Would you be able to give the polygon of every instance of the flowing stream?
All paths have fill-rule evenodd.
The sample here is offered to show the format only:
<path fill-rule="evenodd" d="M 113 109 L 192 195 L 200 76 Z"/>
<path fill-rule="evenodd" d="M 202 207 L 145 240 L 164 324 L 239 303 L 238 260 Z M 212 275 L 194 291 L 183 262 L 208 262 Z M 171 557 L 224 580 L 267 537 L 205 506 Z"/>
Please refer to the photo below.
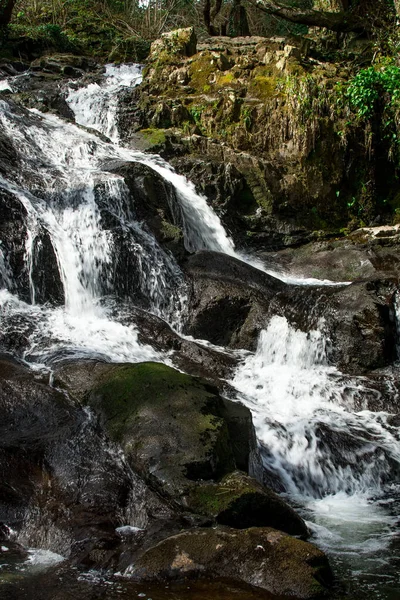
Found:
<path fill-rule="evenodd" d="M 27 285 L 23 293 L 8 261 L 5 249 L 0 244 L 0 326 L 2 334 L 16 330 L 26 341 L 11 349 L 34 368 L 44 368 L 66 356 L 99 356 L 113 362 L 159 361 L 173 364 L 173 358 L 139 342 L 136 324 L 126 324 L 115 318 L 121 308 L 117 288 L 122 284 L 140 307 L 167 321 L 175 330 L 180 331 L 186 316 L 187 290 L 183 274 L 171 254 L 166 253 L 135 216 L 135 201 L 122 177 L 106 168 L 116 162 L 137 162 L 150 167 L 173 185 L 182 217 L 186 249 L 192 251 L 207 249 L 229 254 L 262 269 L 262 263 L 237 251 L 217 216 L 191 183 L 176 173 L 163 159 L 123 147 L 118 140 L 117 115 L 119 90 L 141 82 L 139 66 L 108 66 L 102 83 L 70 90 L 67 100 L 81 128 L 55 117 L 31 111 L 28 119 L 4 100 L 0 100 L 0 123 L 19 151 L 20 168 L 0 178 L 0 192 L 22 205 L 27 233 L 23 250 Z M 329 344 L 322 327 L 307 334 L 292 328 L 283 316 L 272 317 L 267 329 L 261 332 L 257 352 L 244 356 L 231 381 L 239 397 L 252 411 L 266 471 L 280 481 L 281 488 L 307 519 L 316 543 L 326 550 L 352 591 L 360 591 L 360 597 L 393 600 L 400 596 L 398 569 L 400 561 L 398 518 L 400 443 L 398 429 L 391 424 L 389 413 L 374 413 L 362 407 L 362 398 L 375 393 L 363 377 L 346 378 L 329 364 Z M 40 244 L 44 245 L 43 231 L 50 237 L 61 280 L 63 298 L 58 302 L 40 301 L 41 290 L 38 280 Z M 307 284 L 322 283 L 311 279 L 301 281 L 288 277 L 284 281 Z M 130 265 L 120 265 L 121 248 Z M 110 142 L 95 134 L 90 128 L 110 138 Z M 12 89 L 11 79 L 1 89 Z"/>

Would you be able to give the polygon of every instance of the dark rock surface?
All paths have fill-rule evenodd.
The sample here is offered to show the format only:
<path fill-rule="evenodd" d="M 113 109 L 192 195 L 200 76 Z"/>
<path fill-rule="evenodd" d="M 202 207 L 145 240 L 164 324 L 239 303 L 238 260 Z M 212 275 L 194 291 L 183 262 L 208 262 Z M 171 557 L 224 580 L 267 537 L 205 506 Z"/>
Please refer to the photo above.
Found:
<path fill-rule="evenodd" d="M 216 479 L 235 469 L 236 464 L 248 471 L 251 455 L 256 451 L 255 438 L 250 412 L 244 407 L 240 407 L 219 397 L 217 389 L 202 381 L 180 373 L 160 363 L 141 363 L 136 365 L 115 366 L 100 380 L 87 399 L 92 409 L 101 416 L 101 420 L 112 439 L 120 443 L 131 465 L 156 487 L 177 500 L 186 493 L 186 489 L 194 481 L 201 479 Z"/>
<path fill-rule="evenodd" d="M 269 305 L 278 293 L 283 292 L 287 286 L 280 281 L 234 258 L 223 254 L 202 251 L 190 256 L 184 266 L 185 270 L 191 281 L 190 306 L 189 310 L 190 318 L 187 328 L 188 333 L 198 339 L 207 339 L 217 345 L 241 348 L 254 349 L 260 329 L 267 323 Z"/>
<path fill-rule="evenodd" d="M 396 331 L 394 299 L 398 281 L 391 279 L 365 281 L 342 286 L 319 286 L 289 285 L 229 256 L 208 252 L 200 252 L 188 258 L 185 264 L 185 270 L 191 281 L 190 305 L 187 332 L 195 337 L 207 339 L 213 343 L 235 348 L 255 349 L 260 331 L 265 328 L 273 315 L 285 316 L 293 326 L 303 331 L 320 328 L 323 319 L 323 329 L 330 342 L 329 360 L 345 373 L 359 374 L 390 365 L 396 357 Z"/>
<path fill-rule="evenodd" d="M 183 222 L 180 207 L 174 187 L 149 166 L 139 163 L 131 162 L 109 169 L 123 176 L 133 198 L 133 210 L 136 217 L 139 221 L 144 221 L 150 231 L 161 245 L 174 254 L 179 260 L 185 256 L 182 227 Z"/>
<path fill-rule="evenodd" d="M 161 520 L 172 517 L 172 511 L 149 490 L 137 476 L 130 471 L 122 458 L 92 421 L 88 412 L 77 406 L 64 394 L 52 389 L 41 376 L 36 376 L 20 365 L 3 359 L 0 363 L 0 406 L 2 414 L 0 456 L 1 483 L 0 488 L 0 522 L 6 523 L 18 531 L 20 541 L 29 546 L 46 547 L 67 557 L 71 552 L 71 544 L 82 539 L 90 540 L 110 536 L 127 515 L 140 526 L 148 525 L 150 513 Z"/>
<path fill-rule="evenodd" d="M 294 510 L 276 494 L 242 472 L 236 471 L 225 476 L 220 482 L 204 484 L 194 489 L 188 498 L 188 503 L 196 512 L 206 515 L 212 515 L 216 520 L 220 524 L 241 529 L 252 527 L 272 527 L 281 531 L 306 538 L 309 532 L 304 522 Z"/>
<path fill-rule="evenodd" d="M 281 596 L 293 596 L 304 599 L 321 598 L 331 583 L 332 577 L 328 563 L 324 554 L 313 546 L 270 528 L 254 528 L 240 531 L 227 528 L 196 529 L 173 536 L 146 551 L 129 569 L 131 576 L 138 579 L 152 581 L 161 581 L 198 576 L 224 576 L 251 584 Z"/>
<path fill-rule="evenodd" d="M 36 301 L 43 303 L 48 302 L 56 305 L 64 303 L 64 293 L 55 253 L 49 234 L 43 226 L 39 225 L 32 243 L 32 261 L 31 268 L 26 262 L 26 245 L 29 227 L 29 216 L 25 207 L 17 195 L 1 187 L 0 192 L 0 227 L 1 249 L 4 259 L 5 267 L 9 270 L 10 278 L 9 287 L 11 292 L 18 293 L 20 298 L 28 302 L 32 301 L 31 281 L 34 286 Z"/>

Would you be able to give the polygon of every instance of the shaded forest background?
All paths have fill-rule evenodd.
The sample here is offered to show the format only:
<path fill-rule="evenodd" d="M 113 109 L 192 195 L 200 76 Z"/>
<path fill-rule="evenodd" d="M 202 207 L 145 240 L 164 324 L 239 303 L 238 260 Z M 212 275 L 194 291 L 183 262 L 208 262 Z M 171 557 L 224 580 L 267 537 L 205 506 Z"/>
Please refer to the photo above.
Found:
<path fill-rule="evenodd" d="M 342 43 L 350 30 L 352 36 L 366 36 L 379 42 L 380 46 L 396 44 L 399 1 L 395 0 L 289 0 L 285 2 L 269 0 L 27 0 L 0 0 L 0 21 L 3 25 L 3 40 L 13 40 L 22 53 L 30 48 L 39 52 L 47 47 L 62 51 L 70 51 L 94 55 L 105 60 L 141 59 L 146 54 L 150 42 L 159 37 L 161 33 L 177 28 L 194 25 L 199 38 L 211 35 L 252 35 L 270 37 L 312 33 L 317 25 L 318 36 Z M 393 54 L 398 48 L 388 50 Z"/>

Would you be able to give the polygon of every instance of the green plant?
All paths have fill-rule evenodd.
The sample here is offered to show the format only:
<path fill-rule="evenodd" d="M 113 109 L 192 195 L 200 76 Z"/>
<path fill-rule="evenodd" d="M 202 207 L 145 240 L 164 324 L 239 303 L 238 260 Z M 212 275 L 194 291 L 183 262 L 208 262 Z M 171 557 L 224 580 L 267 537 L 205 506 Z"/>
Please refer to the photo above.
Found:
<path fill-rule="evenodd" d="M 371 118 L 375 111 L 378 100 L 386 95 L 388 105 L 394 107 L 400 98 L 400 67 L 393 65 L 389 65 L 378 70 L 372 66 L 361 70 L 357 73 L 349 84 L 346 93 L 351 105 L 357 112 L 358 118 Z"/>

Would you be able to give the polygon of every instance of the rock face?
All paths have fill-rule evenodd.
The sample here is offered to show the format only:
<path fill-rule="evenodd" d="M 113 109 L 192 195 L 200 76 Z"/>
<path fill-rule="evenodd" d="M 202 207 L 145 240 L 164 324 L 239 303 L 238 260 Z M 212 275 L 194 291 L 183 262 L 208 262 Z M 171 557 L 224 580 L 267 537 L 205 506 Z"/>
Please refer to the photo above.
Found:
<path fill-rule="evenodd" d="M 182 259 L 186 254 L 184 249 L 182 228 L 183 222 L 181 211 L 174 187 L 150 167 L 140 163 L 128 163 L 112 168 L 112 171 L 122 175 L 132 195 L 134 212 L 138 221 L 144 221 L 149 230 L 160 244 L 175 255 L 178 259 Z"/>
<path fill-rule="evenodd" d="M 352 77 L 352 59 L 339 65 L 321 57 L 311 41 L 300 38 L 212 38 L 199 45 L 197 53 L 178 51 L 170 41 L 179 37 L 179 29 L 154 44 L 145 71 L 141 89 L 128 93 L 120 113 L 121 135 L 128 141 L 142 132 L 145 138 L 153 137 L 155 146 L 172 162 L 178 171 L 187 175 L 210 200 L 237 243 L 265 250 L 276 249 L 336 235 L 364 224 L 392 222 L 398 203 L 395 169 L 390 160 L 389 146 L 382 135 L 372 135 L 371 153 L 364 142 L 365 124 L 361 124 L 348 102 L 341 103 L 341 90 Z"/>
<path fill-rule="evenodd" d="M 64 303 L 64 293 L 55 252 L 48 233 L 39 223 L 32 242 L 30 271 L 26 259 L 29 223 L 29 218 L 27 211 L 22 202 L 15 194 L 2 188 L 0 192 L 0 236 L 1 240 L 0 251 L 0 279 L 7 279 L 7 286 L 12 292 L 18 293 L 21 299 L 31 303 L 33 294 L 37 302 L 43 303 L 48 302 L 56 305 Z"/>
<path fill-rule="evenodd" d="M 163 541 L 146 551 L 129 569 L 130 575 L 139 579 L 163 581 L 176 578 L 214 575 L 237 579 L 269 591 L 280 596 L 293 596 L 304 599 L 321 598 L 329 585 L 332 577 L 326 558 L 323 553 L 311 545 L 269 528 L 257 528 L 237 531 L 237 530 L 216 528 L 218 529 L 197 529 L 179 534 Z"/>
<path fill-rule="evenodd" d="M 215 344 L 241 348 L 255 348 L 260 329 L 266 324 L 269 306 L 277 294 L 284 291 L 287 286 L 277 279 L 269 276 L 232 257 L 221 254 L 203 251 L 191 256 L 185 264 L 185 271 L 191 280 L 190 317 L 187 330 L 189 334 L 200 339 L 207 339 Z"/>
<path fill-rule="evenodd" d="M 345 373 L 359 374 L 390 365 L 396 357 L 396 329 L 394 299 L 397 288 L 397 279 L 374 280 L 335 287 L 308 287 L 287 284 L 231 257 L 217 253 L 201 252 L 188 258 L 184 267 L 191 281 L 190 318 L 187 324 L 187 332 L 196 337 L 208 339 L 213 343 L 237 348 L 255 350 L 260 330 L 266 327 L 273 315 L 285 316 L 294 327 L 307 332 L 318 327 L 323 318 L 324 332 L 331 341 L 332 350 L 329 355 L 329 360 Z"/>

